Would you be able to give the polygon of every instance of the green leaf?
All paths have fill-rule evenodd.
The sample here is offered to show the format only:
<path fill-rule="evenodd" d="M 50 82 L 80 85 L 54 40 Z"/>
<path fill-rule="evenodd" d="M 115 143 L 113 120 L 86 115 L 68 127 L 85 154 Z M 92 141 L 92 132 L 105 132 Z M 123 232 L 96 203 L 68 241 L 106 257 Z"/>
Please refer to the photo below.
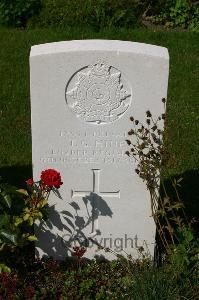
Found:
<path fill-rule="evenodd" d="M 4 264 L 0 264 L 0 274 L 1 272 L 10 273 L 11 271 L 11 269 Z"/>
<path fill-rule="evenodd" d="M 32 226 L 34 222 L 32 217 L 29 217 L 28 222 L 30 226 Z"/>
<path fill-rule="evenodd" d="M 18 192 L 24 195 L 28 196 L 28 192 L 24 189 L 18 189 L 20 190 L 15 190 Z"/>
<path fill-rule="evenodd" d="M 23 219 L 19 217 L 15 217 L 14 224 L 16 227 L 22 223 L 23 223 Z"/>
<path fill-rule="evenodd" d="M 23 216 L 23 220 L 26 221 L 30 218 L 30 214 L 28 213 L 27 213 Z"/>
<path fill-rule="evenodd" d="M 38 240 L 36 236 L 34 235 L 30 235 L 30 237 L 29 235 L 27 239 L 30 241 L 37 241 Z"/>
<path fill-rule="evenodd" d="M 8 215 L 4 214 L 2 215 L 0 215 L 0 227 L 1 229 L 4 225 L 5 226 L 10 223 L 10 217 Z"/>
<path fill-rule="evenodd" d="M 193 239 L 193 235 L 191 231 L 192 230 L 187 229 L 185 237 L 186 237 L 188 242 L 191 242 Z"/>
<path fill-rule="evenodd" d="M 17 235 L 14 233 L 8 230 L 4 229 L 0 230 L 0 236 L 5 238 L 14 244 L 17 245 Z"/>
<path fill-rule="evenodd" d="M 11 205 L 12 201 L 10 196 L 11 195 L 7 194 L 4 190 L 1 194 L 5 203 L 8 208 L 11 208 Z"/>

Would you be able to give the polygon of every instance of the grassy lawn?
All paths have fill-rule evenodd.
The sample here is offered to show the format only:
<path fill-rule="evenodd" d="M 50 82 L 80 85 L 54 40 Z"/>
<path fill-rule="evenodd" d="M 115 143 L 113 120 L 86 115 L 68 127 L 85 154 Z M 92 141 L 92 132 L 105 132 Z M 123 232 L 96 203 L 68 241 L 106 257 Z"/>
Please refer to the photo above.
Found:
<path fill-rule="evenodd" d="M 199 166 L 199 103 L 197 98 L 198 86 L 199 86 L 197 68 L 199 64 L 199 58 L 198 54 L 199 44 L 199 37 L 198 33 L 178 32 L 149 31 L 144 29 L 130 30 L 123 29 L 106 30 L 98 32 L 94 32 L 88 29 L 74 29 L 54 30 L 50 29 L 34 30 L 24 31 L 26 30 L 0 29 L 0 36 L 0 132 L 0 175 L 5 176 L 10 173 L 6 170 L 16 167 L 12 170 L 18 170 L 22 178 L 31 174 L 31 140 L 30 117 L 29 76 L 29 53 L 32 45 L 49 42 L 77 39 L 112 39 L 125 40 L 148 43 L 163 46 L 168 48 L 170 55 L 170 72 L 168 98 L 168 120 L 169 148 L 174 157 L 169 168 L 170 174 L 183 174 L 187 172 L 196 172 Z M 23 170 L 22 174 L 19 170 Z"/>

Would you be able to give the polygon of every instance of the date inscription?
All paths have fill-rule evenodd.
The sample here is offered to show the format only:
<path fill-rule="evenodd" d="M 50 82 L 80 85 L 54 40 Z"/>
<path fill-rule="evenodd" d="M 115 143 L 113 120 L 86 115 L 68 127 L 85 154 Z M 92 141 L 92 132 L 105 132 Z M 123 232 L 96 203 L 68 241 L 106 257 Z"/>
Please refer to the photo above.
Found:
<path fill-rule="evenodd" d="M 75 132 L 64 130 L 60 130 L 58 135 L 59 137 L 57 145 L 51 145 L 45 153 L 45 155 L 40 158 L 40 163 L 57 164 L 90 164 L 92 163 L 99 164 L 103 163 L 108 164 L 129 163 L 129 157 L 125 154 L 127 147 L 125 140 L 127 137 L 127 133 L 121 133 L 101 131 L 79 131 Z"/>

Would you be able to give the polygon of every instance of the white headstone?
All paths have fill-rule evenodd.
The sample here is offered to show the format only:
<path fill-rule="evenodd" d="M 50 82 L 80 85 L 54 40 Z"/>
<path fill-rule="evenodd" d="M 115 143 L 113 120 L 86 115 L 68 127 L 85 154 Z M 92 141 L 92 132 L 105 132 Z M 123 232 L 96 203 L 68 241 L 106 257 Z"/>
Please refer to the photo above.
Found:
<path fill-rule="evenodd" d="M 71 255 L 72 246 L 86 243 L 88 247 L 85 257 L 93 258 L 97 256 L 104 256 L 111 259 L 116 257 L 98 248 L 97 244 L 121 254 L 121 249 L 136 257 L 138 247 L 142 246 L 153 254 L 155 235 L 155 228 L 150 209 L 150 196 L 145 185 L 135 172 L 135 167 L 125 153 L 128 148 L 125 140 L 131 127 L 129 117 L 133 115 L 142 122 L 145 118 L 145 112 L 150 109 L 155 116 L 159 116 L 162 111 L 161 99 L 167 96 L 167 91 L 169 64 L 169 58 L 167 49 L 162 47 L 125 41 L 99 40 L 81 40 L 37 45 L 32 47 L 30 57 L 31 91 L 32 143 L 32 156 L 34 180 L 38 179 L 42 170 L 53 169 L 60 171 L 64 183 L 59 190 L 62 199 L 53 194 L 49 199 L 49 203 L 52 208 L 50 218 L 51 226 L 37 230 L 38 240 L 37 251 L 40 256 L 47 255 L 61 260 Z"/>

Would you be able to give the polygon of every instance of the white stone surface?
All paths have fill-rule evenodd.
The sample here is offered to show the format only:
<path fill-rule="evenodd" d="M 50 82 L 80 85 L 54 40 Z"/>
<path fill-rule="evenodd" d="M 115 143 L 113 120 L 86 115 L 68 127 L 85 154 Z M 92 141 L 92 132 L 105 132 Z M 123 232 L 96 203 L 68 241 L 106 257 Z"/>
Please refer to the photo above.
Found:
<path fill-rule="evenodd" d="M 100 244 L 120 254 L 122 248 L 129 254 L 136 256 L 138 247 L 142 246 L 146 249 L 146 244 L 153 255 L 155 229 L 150 210 L 150 197 L 145 185 L 134 171 L 135 167 L 124 153 L 128 148 L 125 141 L 128 131 L 132 125 L 128 118 L 133 115 L 141 121 L 145 119 L 145 113 L 149 108 L 155 116 L 161 115 L 162 109 L 161 99 L 167 96 L 167 90 L 169 66 L 169 56 L 166 48 L 145 44 L 123 41 L 97 40 L 85 40 L 83 41 L 70 41 L 33 46 L 30 56 L 31 92 L 32 145 L 32 156 L 34 180 L 38 179 L 42 170 L 50 168 L 56 169 L 61 173 L 64 184 L 60 188 L 61 199 L 53 194 L 48 201 L 52 207 L 52 212 L 50 216 L 51 226 L 44 231 L 42 227 L 37 232 L 39 240 L 37 244 L 37 251 L 40 256 L 49 255 L 61 260 L 71 255 L 72 246 L 77 243 L 78 237 L 81 242 L 85 240 L 89 241 L 89 247 L 86 253 L 86 257 L 104 256 L 111 259 L 115 256 L 100 249 L 94 243 Z"/>

